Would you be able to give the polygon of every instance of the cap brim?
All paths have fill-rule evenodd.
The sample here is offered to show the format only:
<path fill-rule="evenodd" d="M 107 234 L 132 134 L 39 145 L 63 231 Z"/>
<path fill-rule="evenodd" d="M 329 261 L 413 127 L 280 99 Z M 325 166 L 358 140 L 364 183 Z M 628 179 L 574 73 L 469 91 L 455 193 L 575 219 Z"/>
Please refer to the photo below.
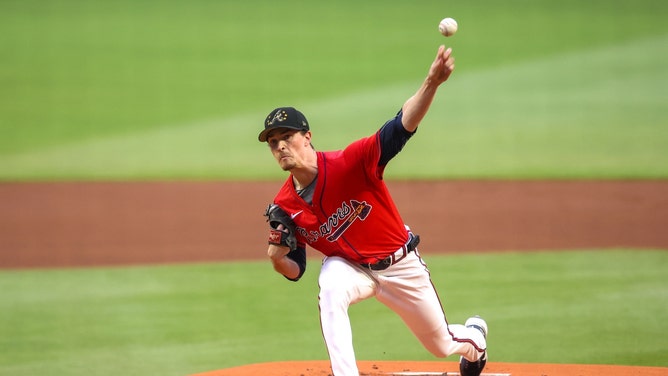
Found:
<path fill-rule="evenodd" d="M 289 126 L 285 125 L 287 126 L 281 126 L 269 128 L 267 128 L 261 132 L 258 136 L 258 140 L 261 142 L 266 142 L 269 134 L 271 132 L 280 129 L 289 129 L 296 130 L 300 131 L 305 129 L 298 127 L 293 126 Z"/>

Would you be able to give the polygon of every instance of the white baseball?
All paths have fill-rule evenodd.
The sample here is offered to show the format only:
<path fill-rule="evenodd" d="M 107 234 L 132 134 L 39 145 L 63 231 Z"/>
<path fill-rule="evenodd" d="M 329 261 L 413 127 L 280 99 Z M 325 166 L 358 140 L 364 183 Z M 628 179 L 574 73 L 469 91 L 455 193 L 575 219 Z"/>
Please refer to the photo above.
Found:
<path fill-rule="evenodd" d="M 452 18 L 447 17 L 440 21 L 439 26 L 439 32 L 446 37 L 452 36 L 453 35 L 457 32 L 458 26 L 457 22 Z"/>

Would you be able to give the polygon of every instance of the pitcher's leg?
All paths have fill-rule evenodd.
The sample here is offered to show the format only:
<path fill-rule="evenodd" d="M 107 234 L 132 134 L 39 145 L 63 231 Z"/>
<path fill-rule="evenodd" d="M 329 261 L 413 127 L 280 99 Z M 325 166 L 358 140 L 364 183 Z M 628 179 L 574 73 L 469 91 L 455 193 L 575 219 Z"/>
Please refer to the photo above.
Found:
<path fill-rule="evenodd" d="M 350 305 L 373 296 L 375 292 L 375 281 L 354 265 L 338 257 L 329 257 L 324 260 L 319 277 L 319 285 L 320 289 L 319 300 L 320 317 L 322 332 L 329 355 L 334 376 L 359 376 L 354 352 L 351 326 L 348 314 L 348 309 Z"/>
<path fill-rule="evenodd" d="M 440 300 L 430 279 L 428 270 L 417 254 L 410 253 L 403 261 L 380 273 L 377 277 L 379 285 L 377 298 L 399 315 L 425 348 L 437 357 L 445 357 L 455 354 L 459 354 L 470 360 L 475 361 L 483 355 L 486 348 L 486 340 L 479 331 L 459 325 L 448 325 Z"/>
<path fill-rule="evenodd" d="M 471 361 L 475 361 L 479 359 L 483 356 L 486 349 L 486 340 L 479 330 L 468 328 L 463 325 L 456 324 L 444 325 L 438 330 L 430 334 L 425 333 L 418 336 L 426 348 L 433 347 L 436 351 L 429 351 L 440 357 L 446 357 L 454 354 L 458 354 Z"/>

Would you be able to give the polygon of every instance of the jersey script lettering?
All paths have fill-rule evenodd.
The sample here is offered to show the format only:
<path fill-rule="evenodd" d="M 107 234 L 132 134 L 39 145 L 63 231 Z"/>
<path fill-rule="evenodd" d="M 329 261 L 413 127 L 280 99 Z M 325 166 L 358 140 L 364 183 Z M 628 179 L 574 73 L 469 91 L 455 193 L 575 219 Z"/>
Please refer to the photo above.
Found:
<path fill-rule="evenodd" d="M 325 237 L 328 241 L 333 242 L 337 241 L 354 222 L 357 219 L 364 221 L 372 210 L 372 206 L 365 201 L 361 202 L 356 200 L 350 200 L 350 202 L 342 202 L 341 206 L 336 211 L 328 217 L 327 221 L 321 224 L 318 231 L 313 231 L 307 232 L 306 229 L 300 227 L 296 230 L 306 238 L 309 243 L 315 243 L 320 237 Z"/>

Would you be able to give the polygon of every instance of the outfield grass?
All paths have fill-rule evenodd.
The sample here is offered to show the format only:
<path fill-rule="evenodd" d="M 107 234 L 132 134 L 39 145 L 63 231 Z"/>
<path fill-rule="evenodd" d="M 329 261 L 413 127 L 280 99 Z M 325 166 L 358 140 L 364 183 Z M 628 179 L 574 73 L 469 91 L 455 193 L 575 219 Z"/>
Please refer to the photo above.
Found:
<path fill-rule="evenodd" d="M 275 106 L 294 105 L 304 110 L 316 131 L 316 147 L 323 149 L 340 148 L 356 137 L 371 133 L 417 89 L 439 44 L 446 43 L 454 47 L 458 69 L 437 100 L 418 135 L 409 145 L 410 155 L 392 164 L 391 177 L 459 178 L 530 178 L 593 177 L 664 178 L 668 176 L 667 72 L 663 63 L 668 57 L 668 28 L 664 21 L 668 3 L 662 0 L 532 1 L 528 0 L 457 2 L 340 1 L 330 4 L 294 1 L 100 1 L 69 0 L 50 2 L 0 1 L 0 180 L 219 178 L 274 178 L 281 175 L 256 137 L 265 115 Z M 445 40 L 437 31 L 438 20 L 447 14 L 460 22 L 459 34 Z"/>
<path fill-rule="evenodd" d="M 57 270 L 0 271 L 0 333 L 0 374 L 17 375 L 49 374 L 54 375 L 181 375 L 251 363 L 296 359 L 300 360 L 327 359 L 318 324 L 317 291 L 318 259 L 311 259 L 304 279 L 292 284 L 273 272 L 268 262 L 240 262 L 223 264 Z M 664 319 L 668 300 L 668 254 L 664 251 L 619 250 L 601 251 L 440 255 L 425 255 L 451 323 L 462 322 L 471 314 L 482 314 L 490 326 L 489 346 L 491 360 L 502 362 L 539 362 L 668 366 L 665 356 L 668 346 L 662 335 L 668 328 Z M 358 359 L 365 360 L 433 360 L 391 311 L 372 299 L 350 307 Z"/>

